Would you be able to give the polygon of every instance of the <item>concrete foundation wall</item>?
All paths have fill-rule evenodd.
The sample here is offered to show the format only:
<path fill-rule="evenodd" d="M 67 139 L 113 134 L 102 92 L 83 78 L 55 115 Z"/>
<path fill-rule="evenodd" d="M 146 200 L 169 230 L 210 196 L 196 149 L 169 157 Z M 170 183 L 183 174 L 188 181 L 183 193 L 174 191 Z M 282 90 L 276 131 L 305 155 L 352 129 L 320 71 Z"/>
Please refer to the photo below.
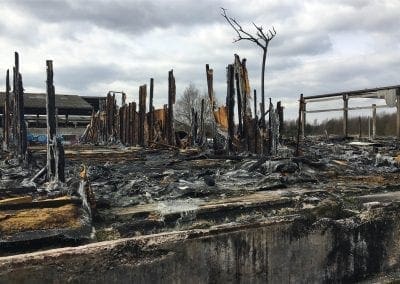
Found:
<path fill-rule="evenodd" d="M 336 221 L 325 219 L 313 223 L 304 218 L 288 221 L 270 222 L 259 224 L 220 227 L 210 230 L 198 230 L 154 235 L 88 245 L 82 247 L 61 249 L 38 253 L 0 258 L 0 283 L 59 283 L 71 281 L 81 283 L 251 283 L 314 283 L 344 281 L 355 281 L 380 272 L 398 268 L 400 259 L 399 224 L 397 209 L 386 209 L 378 215 L 358 217 Z"/>

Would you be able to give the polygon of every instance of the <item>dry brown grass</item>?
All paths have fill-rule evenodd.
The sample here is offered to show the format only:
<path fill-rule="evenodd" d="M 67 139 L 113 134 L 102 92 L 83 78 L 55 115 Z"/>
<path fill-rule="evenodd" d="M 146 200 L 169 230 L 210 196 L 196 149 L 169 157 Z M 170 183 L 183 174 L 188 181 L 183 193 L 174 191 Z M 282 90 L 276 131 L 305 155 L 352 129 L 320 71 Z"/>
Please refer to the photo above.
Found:
<path fill-rule="evenodd" d="M 79 214 L 78 207 L 72 203 L 55 208 L 27 209 L 0 212 L 0 233 L 7 235 L 20 232 L 35 230 L 41 230 L 61 228 L 77 228 L 81 226 L 81 223 L 79 219 Z"/>

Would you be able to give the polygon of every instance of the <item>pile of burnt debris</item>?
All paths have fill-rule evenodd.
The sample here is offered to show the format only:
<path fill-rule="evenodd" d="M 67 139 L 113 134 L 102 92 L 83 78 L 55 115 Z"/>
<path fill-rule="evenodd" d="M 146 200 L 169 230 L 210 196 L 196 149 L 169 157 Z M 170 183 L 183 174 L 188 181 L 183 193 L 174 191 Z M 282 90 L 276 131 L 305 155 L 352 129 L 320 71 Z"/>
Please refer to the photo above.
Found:
<path fill-rule="evenodd" d="M 2 255 L 45 248 L 102 241 L 163 232 L 214 228 L 223 225 L 249 224 L 298 216 L 308 221 L 304 224 L 314 224 L 321 220 L 339 220 L 358 216 L 375 208 L 392 208 L 400 198 L 398 191 L 400 164 L 400 146 L 398 141 L 390 138 L 361 141 L 347 139 L 314 137 L 304 138 L 299 134 L 297 142 L 282 138 L 283 108 L 279 102 L 275 110 L 271 101 L 267 111 L 261 102 L 261 117 L 257 117 L 257 99 L 254 91 L 254 115 L 250 107 L 250 89 L 245 61 L 235 55 L 235 62 L 227 67 L 227 101 L 225 106 L 217 107 L 213 89 L 213 71 L 206 65 L 208 93 L 214 116 L 213 137 L 205 137 L 203 106 L 200 114 L 193 113 L 194 120 L 185 136 L 178 135 L 174 128 L 175 79 L 172 70 L 168 73 L 168 104 L 158 110 L 153 107 L 154 80 L 150 81 L 149 111 L 146 111 L 146 84 L 139 88 L 139 112 L 134 101 L 126 104 L 126 95 L 122 92 L 122 104 L 117 106 L 115 93 L 109 93 L 105 102 L 93 116 L 78 145 L 64 145 L 57 139 L 55 99 L 52 62 L 47 60 L 47 147 L 28 145 L 26 138 L 27 130 L 24 122 L 22 77 L 19 73 L 17 53 L 12 93 L 7 72 L 7 82 L 0 170 L 0 251 Z"/>

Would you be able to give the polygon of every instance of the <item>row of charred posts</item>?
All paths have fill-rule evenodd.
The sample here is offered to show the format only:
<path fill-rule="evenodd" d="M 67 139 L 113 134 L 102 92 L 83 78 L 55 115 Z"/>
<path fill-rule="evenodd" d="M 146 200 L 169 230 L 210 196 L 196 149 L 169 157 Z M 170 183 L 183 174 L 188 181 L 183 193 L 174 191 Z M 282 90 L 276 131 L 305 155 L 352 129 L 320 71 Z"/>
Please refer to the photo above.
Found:
<path fill-rule="evenodd" d="M 110 91 L 107 96 L 104 104 L 100 105 L 99 111 L 92 114 L 91 122 L 87 127 L 81 139 L 82 143 L 121 143 L 126 146 L 146 146 L 163 145 L 172 147 L 203 146 L 207 141 L 205 119 L 205 100 L 201 100 L 201 108 L 197 111 L 192 107 L 190 130 L 184 136 L 175 131 L 174 107 L 176 96 L 175 78 L 172 69 L 168 74 L 168 103 L 160 109 L 155 109 L 153 104 L 154 88 L 154 78 L 150 79 L 149 97 L 147 109 L 147 85 L 139 86 L 139 103 L 133 102 L 126 102 L 126 93 Z M 218 106 L 213 87 L 213 71 L 207 63 L 206 68 L 207 88 L 210 108 L 213 115 L 211 128 L 214 149 L 231 153 L 244 151 L 275 155 L 283 126 L 283 107 L 278 101 L 276 109 L 270 99 L 268 110 L 260 103 L 260 117 L 257 113 L 258 106 L 256 89 L 252 97 L 246 64 L 246 59 L 240 60 L 239 56 L 235 55 L 234 63 L 227 66 L 227 84 L 226 105 Z M 121 95 L 121 105 L 118 107 L 116 95 Z M 251 98 L 254 102 L 253 115 L 251 108 Z M 268 115 L 268 122 L 265 121 Z"/>
<path fill-rule="evenodd" d="M 153 105 L 154 87 L 154 79 L 150 78 L 149 99 L 149 112 L 146 111 L 147 93 L 147 85 L 143 85 L 139 87 L 139 103 L 134 102 L 126 103 L 126 93 L 110 91 L 107 95 L 105 102 L 101 104 L 98 111 L 92 114 L 92 118 L 80 140 L 84 143 L 121 143 L 127 146 L 134 146 L 138 145 L 143 147 L 155 144 L 163 144 L 174 147 L 177 145 L 177 141 L 174 128 L 174 107 L 176 95 L 175 80 L 172 69 L 168 74 L 168 104 L 164 105 L 163 109 L 155 109 Z M 118 106 L 116 95 L 121 95 L 121 106 Z"/>
<path fill-rule="evenodd" d="M 90 122 L 80 139 L 82 143 L 121 143 L 126 146 L 134 146 L 138 145 L 144 147 L 158 145 L 172 147 L 203 146 L 207 143 L 205 119 L 205 104 L 209 103 L 212 115 L 211 124 L 206 126 L 212 129 L 213 146 L 215 150 L 233 153 L 245 151 L 267 155 L 272 155 L 276 154 L 283 125 L 283 108 L 279 101 L 275 109 L 270 98 L 268 110 L 263 103 L 264 97 L 258 106 L 256 90 L 251 92 L 246 64 L 246 59 L 240 60 L 239 56 L 235 54 L 234 63 L 227 66 L 227 82 L 226 105 L 218 106 L 213 87 L 213 71 L 207 63 L 206 68 L 207 87 L 209 102 L 201 101 L 201 110 L 192 109 L 190 130 L 183 134 L 179 131 L 175 131 L 174 106 L 176 99 L 176 89 L 175 78 L 172 69 L 168 73 L 168 103 L 160 109 L 155 109 L 153 104 L 154 90 L 154 79 L 150 79 L 149 92 L 146 85 L 139 86 L 139 103 L 126 101 L 126 93 L 110 91 L 97 112 L 93 112 Z M 13 69 L 13 90 L 10 86 L 10 75 L 7 69 L 4 115 L 3 140 L 3 149 L 10 152 L 22 162 L 29 163 L 29 155 L 27 145 L 27 128 L 24 116 L 24 94 L 22 76 L 19 72 L 19 55 L 15 52 L 15 65 Z M 52 61 L 47 61 L 46 111 L 47 115 L 47 167 L 41 171 L 40 176 L 46 173 L 49 180 L 64 180 L 64 152 L 62 144 L 57 137 L 55 98 L 53 79 L 53 66 Z M 117 95 L 121 95 L 121 105 L 117 104 Z M 251 107 L 251 99 L 253 99 L 253 114 Z M 257 107 L 261 110 L 258 116 Z"/>
<path fill-rule="evenodd" d="M 3 139 L 3 150 L 9 152 L 12 157 L 18 160 L 21 165 L 26 166 L 30 163 L 30 154 L 28 150 L 27 135 L 27 127 L 24 115 L 24 93 L 22 76 L 19 70 L 19 54 L 15 51 L 15 64 L 13 68 L 13 89 L 11 89 L 10 82 L 10 73 L 7 69 L 6 76 L 6 87 L 4 108 Z M 47 127 L 47 161 L 46 165 L 38 174 L 33 177 L 32 181 L 46 174 L 46 180 L 51 181 L 65 181 L 65 175 L 64 171 L 65 163 L 63 146 L 61 142 L 57 137 L 56 132 L 56 118 L 55 95 L 55 90 L 53 82 L 53 65 L 51 60 L 46 61 L 47 73 L 46 89 L 47 91 L 46 97 Z"/>
<path fill-rule="evenodd" d="M 208 76 L 213 72 L 206 65 L 207 75 L 208 91 L 215 119 L 220 129 L 227 129 L 227 148 L 228 152 L 236 152 L 247 151 L 255 153 L 260 153 L 264 155 L 276 155 L 277 151 L 277 147 L 281 139 L 281 133 L 283 129 L 283 108 L 280 101 L 275 108 L 270 97 L 268 110 L 266 110 L 265 104 L 265 100 L 262 96 L 259 107 L 260 111 L 260 117 L 258 117 L 257 106 L 257 94 L 255 89 L 252 98 L 251 92 L 246 64 L 246 59 L 240 60 L 239 56 L 235 54 L 234 63 L 227 66 L 227 88 L 226 105 L 217 109 L 214 103 L 215 101 L 212 89 L 212 76 Z M 238 124 L 234 121 L 235 107 L 237 110 L 237 116 Z M 254 116 L 252 115 L 251 106 L 251 100 L 253 99 L 254 107 L 253 105 Z M 223 118 L 226 113 L 227 121 L 225 122 Z M 268 114 L 268 123 L 265 121 Z"/>

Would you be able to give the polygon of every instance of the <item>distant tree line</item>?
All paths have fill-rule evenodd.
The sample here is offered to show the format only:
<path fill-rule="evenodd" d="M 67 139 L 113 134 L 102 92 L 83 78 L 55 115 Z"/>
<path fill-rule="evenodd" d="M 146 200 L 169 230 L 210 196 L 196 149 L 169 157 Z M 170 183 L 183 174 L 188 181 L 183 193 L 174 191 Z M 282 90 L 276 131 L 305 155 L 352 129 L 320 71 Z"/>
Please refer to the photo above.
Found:
<path fill-rule="evenodd" d="M 313 124 L 307 122 L 305 128 L 306 135 L 325 135 L 326 131 L 330 135 L 343 135 L 343 121 L 341 117 L 323 120 L 320 124 L 313 120 Z M 382 113 L 377 115 L 376 124 L 376 136 L 396 136 L 396 113 Z M 361 129 L 363 137 L 367 137 L 369 125 L 368 120 L 371 119 L 370 125 L 371 129 L 371 136 L 372 134 L 372 118 L 364 116 L 359 117 L 354 117 L 348 118 L 348 131 L 349 135 L 358 135 L 361 121 Z M 297 120 L 285 121 L 284 134 L 287 137 L 296 137 L 297 133 Z"/>

